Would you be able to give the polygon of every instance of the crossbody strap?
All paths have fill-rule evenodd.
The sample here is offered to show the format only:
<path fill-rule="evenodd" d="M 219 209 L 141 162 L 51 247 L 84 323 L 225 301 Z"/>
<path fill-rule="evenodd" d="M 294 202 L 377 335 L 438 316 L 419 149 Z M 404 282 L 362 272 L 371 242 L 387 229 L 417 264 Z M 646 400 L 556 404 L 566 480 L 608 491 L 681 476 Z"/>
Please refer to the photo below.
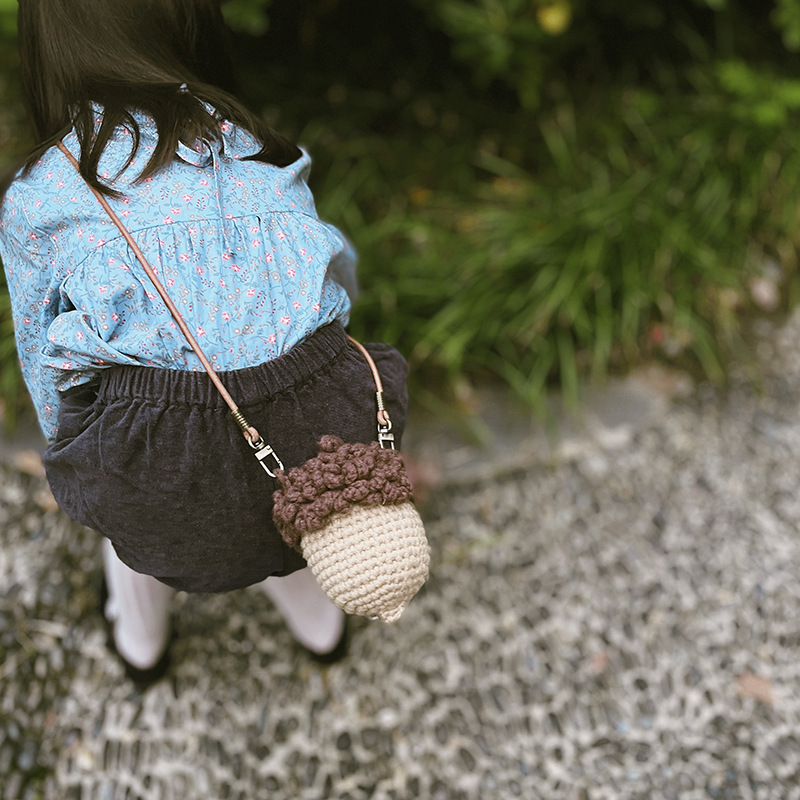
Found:
<path fill-rule="evenodd" d="M 273 457 L 278 469 L 283 469 L 283 465 L 271 446 L 265 443 L 257 430 L 246 419 L 216 373 L 182 316 L 164 288 L 150 264 L 130 233 L 102 194 L 87 182 L 87 185 L 131 249 L 166 306 L 185 338 L 229 408 L 234 419 L 264 469 L 272 477 L 276 477 L 267 465 L 266 459 Z M 382 383 L 376 364 L 367 350 L 352 337 L 348 336 L 349 340 L 357 347 L 366 360 L 371 370 L 376 387 L 378 438 L 381 447 L 394 447 L 394 438 L 391 432 L 392 424 L 384 404 Z M 60 140 L 57 146 L 68 159 L 81 177 L 79 162 L 75 157 Z"/>

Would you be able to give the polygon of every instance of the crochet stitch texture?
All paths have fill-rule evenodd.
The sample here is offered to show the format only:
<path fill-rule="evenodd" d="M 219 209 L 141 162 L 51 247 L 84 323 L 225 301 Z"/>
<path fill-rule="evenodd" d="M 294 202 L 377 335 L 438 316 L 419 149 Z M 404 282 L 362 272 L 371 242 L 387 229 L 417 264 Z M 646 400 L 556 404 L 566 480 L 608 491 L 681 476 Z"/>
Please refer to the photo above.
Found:
<path fill-rule="evenodd" d="M 381 619 L 385 622 L 395 622 L 401 617 L 408 604 L 427 579 L 429 567 L 429 548 L 421 519 L 410 501 L 398 505 L 362 507 L 356 506 L 347 514 L 333 516 L 330 522 L 322 528 L 304 535 L 301 543 L 303 555 L 321 587 L 332 601 L 347 613 Z"/>
<path fill-rule="evenodd" d="M 319 455 L 298 466 L 276 475 L 282 488 L 275 491 L 273 515 L 277 527 L 286 542 L 297 549 L 302 534 L 321 529 L 333 514 L 346 513 L 354 506 L 396 505 L 412 498 L 412 488 L 399 453 L 389 449 L 381 449 L 378 444 L 344 443 L 339 437 L 328 435 L 321 437 Z"/>

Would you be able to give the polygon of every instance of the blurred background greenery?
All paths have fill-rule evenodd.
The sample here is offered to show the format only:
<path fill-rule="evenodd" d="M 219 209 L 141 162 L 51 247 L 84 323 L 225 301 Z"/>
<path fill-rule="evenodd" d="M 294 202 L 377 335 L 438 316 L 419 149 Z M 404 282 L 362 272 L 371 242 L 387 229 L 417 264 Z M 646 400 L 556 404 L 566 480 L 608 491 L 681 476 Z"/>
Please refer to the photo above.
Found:
<path fill-rule="evenodd" d="M 800 158 L 797 127 L 800 110 L 800 0 L 408 0 L 386 4 L 358 0 L 222 0 L 234 36 L 243 98 L 277 128 L 311 150 L 315 163 L 312 181 L 321 214 L 349 234 L 360 253 L 362 294 L 352 316 L 355 336 L 392 341 L 409 357 L 416 393 L 432 406 L 468 396 L 475 381 L 499 379 L 533 408 L 540 407 L 545 389 L 555 383 L 573 400 L 583 383 L 653 358 L 671 360 L 721 382 L 732 357 L 747 363 L 746 321 L 755 313 L 777 313 L 795 302 Z M 15 81 L 14 0 L 0 0 L 0 158 L 8 164 L 30 145 Z M 6 289 L 0 285 L 0 390 L 9 420 L 25 404 L 15 361 Z"/>

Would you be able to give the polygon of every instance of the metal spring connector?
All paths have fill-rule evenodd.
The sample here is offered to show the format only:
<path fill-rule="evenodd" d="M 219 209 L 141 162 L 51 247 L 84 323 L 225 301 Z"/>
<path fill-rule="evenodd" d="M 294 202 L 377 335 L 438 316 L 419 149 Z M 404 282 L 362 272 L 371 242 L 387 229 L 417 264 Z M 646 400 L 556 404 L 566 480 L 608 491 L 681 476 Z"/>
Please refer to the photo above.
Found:
<path fill-rule="evenodd" d="M 252 427 L 241 412 L 237 409 L 231 412 L 231 414 L 238 427 L 240 428 L 245 435 L 247 435 Z"/>

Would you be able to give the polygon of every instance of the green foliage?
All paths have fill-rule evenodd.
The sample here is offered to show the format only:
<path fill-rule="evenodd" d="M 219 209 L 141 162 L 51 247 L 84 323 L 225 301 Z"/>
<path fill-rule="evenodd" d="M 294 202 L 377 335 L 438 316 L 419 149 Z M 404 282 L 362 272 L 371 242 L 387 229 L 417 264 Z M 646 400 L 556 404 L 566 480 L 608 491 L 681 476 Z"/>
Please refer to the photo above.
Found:
<path fill-rule="evenodd" d="M 436 26 L 452 39 L 454 55 L 469 66 L 478 85 L 485 88 L 493 80 L 515 91 L 522 106 L 533 110 L 539 106 L 542 89 L 552 71 L 561 63 L 589 52 L 601 53 L 610 47 L 604 40 L 609 30 L 614 30 L 613 46 L 635 52 L 637 38 L 654 48 L 649 57 L 661 55 L 667 60 L 674 59 L 680 49 L 676 45 L 683 29 L 693 27 L 697 7 L 736 17 L 727 0 L 674 0 L 668 5 L 658 0 L 531 0 L 415 0 Z M 787 47 L 800 48 L 800 0 L 778 0 L 773 22 L 782 29 Z M 606 66 L 602 61 L 596 65 L 602 72 Z M 710 17 L 706 24 L 712 29 Z"/>
<path fill-rule="evenodd" d="M 788 49 L 792 51 L 800 51 L 800 0 L 776 0 L 775 7 L 772 16 L 774 23 L 781 31 L 784 45 Z"/>
<path fill-rule="evenodd" d="M 715 71 L 721 85 L 731 98 L 731 111 L 737 119 L 768 128 L 783 127 L 789 124 L 793 117 L 800 109 L 800 80 L 793 78 L 785 78 L 770 72 L 756 70 L 742 61 L 723 61 L 716 65 Z"/>
<path fill-rule="evenodd" d="M 0 37 L 8 39 L 12 37 L 16 31 L 17 0 L 0 0 Z"/>
<path fill-rule="evenodd" d="M 269 26 L 269 20 L 267 10 L 271 4 L 271 0 L 223 0 L 222 9 L 226 22 L 234 31 L 239 31 L 254 35 L 260 35 L 265 33 Z"/>
<path fill-rule="evenodd" d="M 486 86 L 493 78 L 510 81 L 525 106 L 534 108 L 538 103 L 547 50 L 546 41 L 549 37 L 562 35 L 569 26 L 572 12 L 569 0 L 560 0 L 532 2 L 528 0 L 438 0 L 431 2 L 424 0 L 423 5 L 436 24 L 454 41 L 454 54 L 471 67 L 480 84 Z"/>
<path fill-rule="evenodd" d="M 668 95 L 640 89 L 606 91 L 579 109 L 568 99 L 538 119 L 538 141 L 547 152 L 534 173 L 497 154 L 497 141 L 485 140 L 473 158 L 489 179 L 473 183 L 466 193 L 449 191 L 444 180 L 434 189 L 412 189 L 407 202 L 389 210 L 359 241 L 365 264 L 365 296 L 357 308 L 355 325 L 365 330 L 380 329 L 410 355 L 415 370 L 432 375 L 445 373 L 453 379 L 482 370 L 501 375 L 527 402 L 537 403 L 548 380 L 557 374 L 567 395 L 576 397 L 579 375 L 604 376 L 610 365 L 631 363 L 649 351 L 671 356 L 691 352 L 711 379 L 723 378 L 723 355 L 740 347 L 736 310 L 746 305 L 745 281 L 765 251 L 792 237 L 800 192 L 790 178 L 800 166 L 792 137 L 779 129 L 765 129 L 759 112 L 745 120 L 725 89 L 702 72 L 694 76 L 702 91 Z M 329 183 L 341 185 L 355 165 L 334 165 Z M 450 176 L 461 153 L 455 152 L 445 171 Z M 335 201 L 340 208 L 349 205 L 342 189 Z"/>

